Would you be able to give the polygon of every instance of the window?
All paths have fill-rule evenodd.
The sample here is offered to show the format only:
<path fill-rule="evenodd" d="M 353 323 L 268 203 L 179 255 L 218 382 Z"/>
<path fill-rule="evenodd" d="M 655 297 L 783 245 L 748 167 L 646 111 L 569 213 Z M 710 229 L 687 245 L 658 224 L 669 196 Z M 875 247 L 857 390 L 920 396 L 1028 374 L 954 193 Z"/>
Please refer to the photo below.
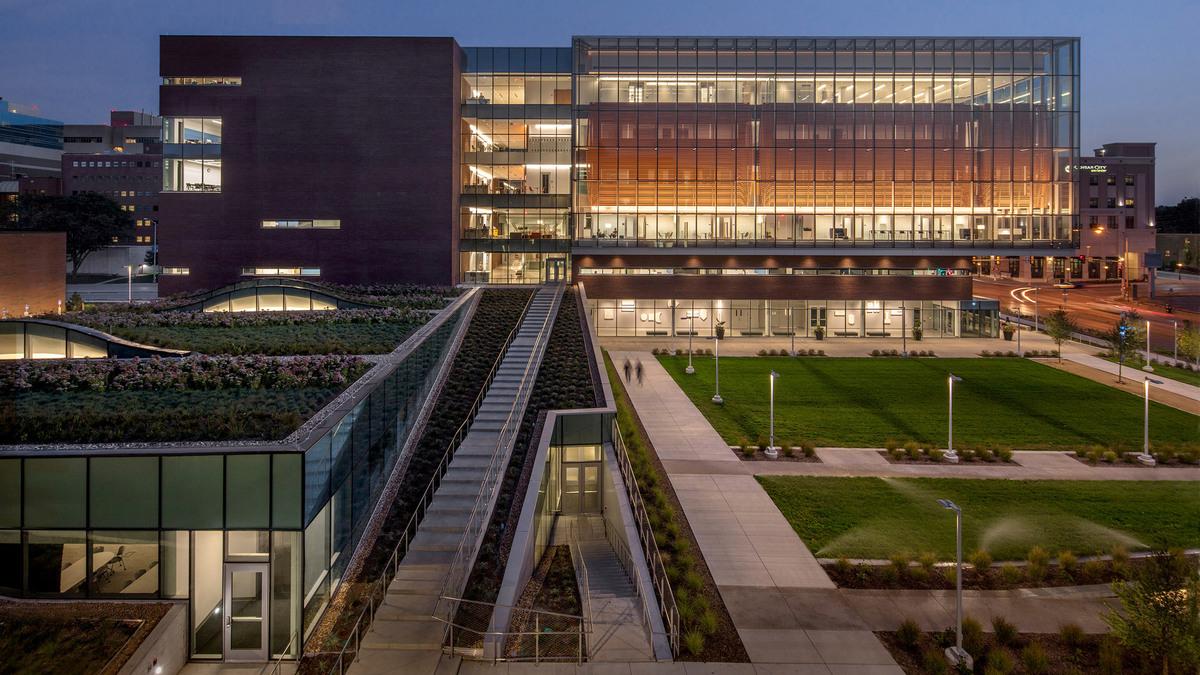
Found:
<path fill-rule="evenodd" d="M 161 273 L 163 275 L 174 275 L 185 276 L 190 274 L 190 268 L 182 267 L 163 267 Z"/>
<path fill-rule="evenodd" d="M 241 272 L 243 276 L 320 276 L 320 268 L 308 267 L 243 267 Z"/>
<path fill-rule="evenodd" d="M 1089 185 L 1095 186 L 1099 185 L 1099 177 L 1095 174 L 1091 174 L 1089 177 Z"/>
<path fill-rule="evenodd" d="M 1124 206 L 1127 207 L 1133 207 L 1135 204 L 1135 200 L 1131 197 L 1126 197 L 1124 200 Z"/>
<path fill-rule="evenodd" d="M 1096 197 L 1090 197 L 1089 200 L 1089 208 L 1098 208 L 1099 203 L 1099 199 Z"/>
<path fill-rule="evenodd" d="M 1124 175 L 1124 185 L 1129 186 L 1135 186 L 1135 175 Z"/>
<path fill-rule="evenodd" d="M 188 192 L 219 192 L 221 188 L 221 156 L 222 122 L 220 118 L 164 117 L 163 149 L 164 161 L 163 191 Z"/>
<path fill-rule="evenodd" d="M 1116 198 L 1112 197 L 1108 197 L 1106 201 L 1106 208 L 1116 208 Z"/>
<path fill-rule="evenodd" d="M 1116 229 L 1117 225 L 1117 216 L 1107 216 L 1107 229 Z"/>
<path fill-rule="evenodd" d="M 1125 216 L 1125 229 L 1135 229 L 1135 218 L 1132 216 Z"/>
<path fill-rule="evenodd" d="M 1116 185 L 1116 179 L 1115 175 L 1110 175 L 1106 176 L 1106 184 L 1112 186 L 1112 185 Z"/>
<path fill-rule="evenodd" d="M 242 83 L 242 78 L 238 76 L 175 76 L 171 77 L 163 77 L 163 85 L 174 86 L 240 86 Z"/>
<path fill-rule="evenodd" d="M 340 220 L 334 219 L 316 219 L 312 220 L 265 220 L 261 221 L 261 227 L 265 229 L 341 229 Z"/>

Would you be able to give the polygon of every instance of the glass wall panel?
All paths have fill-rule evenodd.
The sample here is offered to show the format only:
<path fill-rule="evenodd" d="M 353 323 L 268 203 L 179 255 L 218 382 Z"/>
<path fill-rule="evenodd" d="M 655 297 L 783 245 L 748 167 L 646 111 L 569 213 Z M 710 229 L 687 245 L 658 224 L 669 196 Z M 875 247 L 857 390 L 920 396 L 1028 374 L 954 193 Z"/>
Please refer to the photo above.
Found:
<path fill-rule="evenodd" d="M 68 331 L 68 335 L 70 344 L 70 358 L 108 358 L 108 349 L 105 341 L 76 331 Z"/>
<path fill-rule="evenodd" d="M 25 358 L 25 337 L 24 324 L 19 322 L 0 322 L 0 360 L 12 360 Z"/>
<path fill-rule="evenodd" d="M 93 595 L 153 595 L 159 592 L 159 535 L 157 531 L 96 531 L 91 536 L 91 591 Z"/>
<path fill-rule="evenodd" d="M 48 527 L 81 528 L 86 526 L 86 458 L 28 458 L 24 460 L 24 525 L 28 528 Z"/>
<path fill-rule="evenodd" d="M 233 560 L 260 560 L 266 558 L 270 551 L 270 541 L 269 532 L 265 530 L 235 530 L 226 532 L 226 558 Z"/>
<path fill-rule="evenodd" d="M 66 358 L 66 329 L 59 327 L 27 322 L 26 327 L 30 358 L 39 359 Z"/>
<path fill-rule="evenodd" d="M 0 528 L 11 527 L 20 527 L 21 503 L 21 459 L 0 459 Z"/>
<path fill-rule="evenodd" d="M 304 478 L 302 474 L 302 456 L 298 454 L 273 454 L 272 491 L 272 527 L 283 529 L 294 529 L 302 527 L 302 490 Z"/>
<path fill-rule="evenodd" d="M 223 645 L 221 607 L 223 595 L 223 574 L 224 568 L 223 533 L 219 531 L 198 531 L 193 533 L 193 553 L 192 638 L 193 658 L 218 658 L 222 655 Z"/>
<path fill-rule="evenodd" d="M 328 599 L 330 591 L 330 527 L 329 516 L 330 510 L 328 506 L 319 512 L 306 529 L 304 533 L 304 579 L 303 590 L 304 624 L 306 632 L 323 609 Z"/>
<path fill-rule="evenodd" d="M 84 596 L 89 575 L 86 536 L 84 531 L 69 531 L 65 530 L 49 531 L 30 530 L 26 532 L 27 542 L 27 556 L 26 569 L 29 593 L 37 594 L 73 595 Z"/>
<path fill-rule="evenodd" d="M 158 493 L 159 481 L 157 457 L 95 457 L 90 460 L 90 523 L 93 528 L 135 527 L 158 528 Z"/>
<path fill-rule="evenodd" d="M 218 528 L 223 527 L 224 459 L 221 455 L 202 455 L 198 456 L 166 456 L 162 458 L 162 527 L 168 529 Z"/>
<path fill-rule="evenodd" d="M 227 475 L 225 489 L 225 528 L 266 528 L 270 526 L 270 455 L 266 454 L 228 455 L 226 462 Z"/>
<path fill-rule="evenodd" d="M 271 564 L 270 644 L 272 659 L 282 655 L 294 657 L 301 645 L 300 637 L 301 593 L 300 577 L 301 569 L 300 532 L 273 532 L 272 537 Z"/>
<path fill-rule="evenodd" d="M 0 593 L 8 595 L 18 595 L 22 589 L 22 560 L 21 531 L 15 530 L 0 530 Z"/>

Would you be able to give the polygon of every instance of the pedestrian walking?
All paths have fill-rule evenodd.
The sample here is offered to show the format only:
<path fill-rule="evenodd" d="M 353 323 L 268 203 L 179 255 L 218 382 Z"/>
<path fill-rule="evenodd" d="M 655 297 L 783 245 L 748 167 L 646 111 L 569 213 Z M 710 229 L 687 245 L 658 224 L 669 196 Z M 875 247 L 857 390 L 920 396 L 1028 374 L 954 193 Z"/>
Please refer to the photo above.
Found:
<path fill-rule="evenodd" d="M 636 372 L 637 380 L 640 387 L 643 382 L 643 366 L 639 358 L 636 364 Z"/>
<path fill-rule="evenodd" d="M 625 378 L 626 383 L 629 383 L 631 380 L 631 363 L 627 358 L 624 362 L 623 367 Z"/>

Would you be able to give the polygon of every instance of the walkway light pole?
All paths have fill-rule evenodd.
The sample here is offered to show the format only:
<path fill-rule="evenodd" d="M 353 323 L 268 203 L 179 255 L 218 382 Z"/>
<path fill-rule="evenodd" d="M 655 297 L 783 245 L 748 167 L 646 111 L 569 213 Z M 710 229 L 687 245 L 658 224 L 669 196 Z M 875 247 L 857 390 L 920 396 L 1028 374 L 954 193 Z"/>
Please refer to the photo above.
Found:
<path fill-rule="evenodd" d="M 901 333 L 902 337 L 902 355 L 907 357 L 908 355 L 906 344 L 906 334 L 907 330 L 906 323 L 906 309 L 905 304 L 902 300 L 901 314 L 902 320 L 902 329 Z"/>
<path fill-rule="evenodd" d="M 127 269 L 127 300 L 130 305 L 132 302 L 132 287 L 133 265 L 129 264 L 131 265 L 126 265 Z"/>
<path fill-rule="evenodd" d="M 955 512 L 956 527 L 956 644 L 945 650 L 946 657 L 953 666 L 964 666 L 969 670 L 973 669 L 973 660 L 970 654 L 962 646 L 963 603 L 962 596 L 962 515 L 961 508 L 951 501 L 946 499 L 938 499 L 938 504 L 944 508 Z"/>
<path fill-rule="evenodd" d="M 1147 376 L 1144 379 L 1144 420 L 1143 451 L 1141 455 L 1137 458 L 1139 462 L 1145 465 L 1154 466 L 1156 461 L 1150 452 L 1149 433 L 1149 423 L 1150 384 L 1162 384 L 1162 381 L 1155 380 Z"/>
<path fill-rule="evenodd" d="M 1023 313 L 1020 303 L 1017 306 L 1018 319 L 1017 328 L 1017 339 L 1018 355 L 1023 357 L 1023 352 L 1021 346 L 1021 337 L 1023 318 Z"/>
<path fill-rule="evenodd" d="M 1034 320 L 1034 324 L 1033 329 L 1035 333 L 1038 331 L 1039 305 L 1040 287 L 1035 286 L 1034 291 L 1035 297 L 1034 301 L 1035 305 Z"/>
<path fill-rule="evenodd" d="M 1173 319 L 1172 323 L 1173 327 L 1173 360 L 1177 362 L 1172 365 L 1178 366 L 1178 346 L 1177 325 L 1177 321 Z"/>
<path fill-rule="evenodd" d="M 688 318 L 690 321 L 690 329 L 688 339 L 688 356 L 689 358 L 687 367 L 685 369 L 685 373 L 689 375 L 694 374 L 695 371 L 692 360 L 692 356 L 693 350 L 692 345 L 693 337 L 695 333 L 694 325 L 695 313 L 694 302 L 693 307 L 688 313 Z"/>
<path fill-rule="evenodd" d="M 715 392 L 712 398 L 712 402 L 719 405 L 724 403 L 719 391 L 719 345 L 723 336 L 724 328 L 719 322 L 715 330 L 714 342 L 715 388 Z"/>
<path fill-rule="evenodd" d="M 778 456 L 778 450 L 776 449 L 774 429 L 774 382 L 779 377 L 778 373 L 772 370 L 769 376 L 769 386 L 770 390 L 769 401 L 769 408 L 770 412 L 769 417 L 770 421 L 769 432 L 769 443 L 768 448 L 763 453 L 768 457 L 775 460 Z"/>
<path fill-rule="evenodd" d="M 1147 318 L 1146 323 L 1146 329 L 1145 364 L 1142 369 L 1146 372 L 1154 372 L 1154 368 L 1150 365 L 1151 355 L 1151 349 L 1150 345 L 1151 333 L 1151 322 Z"/>
<path fill-rule="evenodd" d="M 948 433 L 948 446 L 944 458 L 947 462 L 954 463 L 958 463 L 958 458 L 956 453 L 953 448 L 953 386 L 955 382 L 961 382 L 962 378 L 949 373 L 948 380 L 948 403 L 949 422 Z"/>

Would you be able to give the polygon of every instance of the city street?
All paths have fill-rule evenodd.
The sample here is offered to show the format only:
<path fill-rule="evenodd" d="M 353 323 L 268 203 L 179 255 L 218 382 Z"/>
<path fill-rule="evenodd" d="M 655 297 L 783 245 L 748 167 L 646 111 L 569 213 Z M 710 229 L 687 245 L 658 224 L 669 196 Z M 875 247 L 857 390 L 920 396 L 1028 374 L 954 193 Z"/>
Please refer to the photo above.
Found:
<path fill-rule="evenodd" d="M 1115 325 L 1121 313 L 1136 310 L 1143 318 L 1151 322 L 1151 341 L 1154 349 L 1169 352 L 1173 346 L 1173 334 L 1176 322 L 1181 328 L 1188 321 L 1196 322 L 1200 317 L 1195 303 L 1200 299 L 1200 282 L 1195 281 L 1158 278 L 1158 300 L 1153 304 L 1121 300 L 1119 284 L 1092 284 L 1066 290 L 1055 288 L 1050 284 L 1030 284 L 1015 280 L 975 278 L 974 294 L 980 297 L 999 300 L 1002 313 L 1015 314 L 1019 305 L 1021 315 L 1032 317 L 1036 308 L 1041 317 L 1063 306 L 1081 327 L 1096 330 L 1109 330 Z M 1168 290 L 1173 290 L 1174 313 L 1166 313 L 1162 304 Z"/>

